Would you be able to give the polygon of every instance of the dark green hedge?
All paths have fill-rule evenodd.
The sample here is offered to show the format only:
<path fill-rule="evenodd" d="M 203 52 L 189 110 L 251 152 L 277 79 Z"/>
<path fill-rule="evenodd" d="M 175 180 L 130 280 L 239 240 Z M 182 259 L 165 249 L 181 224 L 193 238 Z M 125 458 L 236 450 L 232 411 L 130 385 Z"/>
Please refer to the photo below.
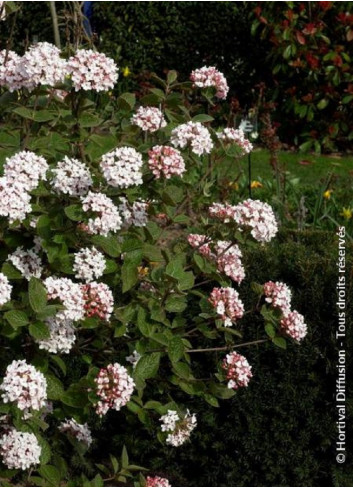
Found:
<path fill-rule="evenodd" d="M 314 232 L 282 234 L 276 242 L 265 248 L 249 252 L 246 257 L 248 277 L 262 283 L 269 279 L 286 281 L 292 287 L 294 294 L 294 307 L 305 315 L 310 333 L 300 346 L 289 343 L 286 351 L 268 345 L 241 349 L 252 365 L 254 376 L 248 388 L 239 391 L 236 397 L 229 401 L 223 401 L 219 409 L 207 407 L 195 397 L 191 403 L 185 398 L 185 404 L 193 411 L 198 413 L 198 428 L 192 438 L 192 442 L 178 449 L 169 449 L 158 444 L 137 422 L 135 426 L 135 435 L 131 439 L 131 427 L 126 429 L 126 413 L 119 413 L 108 418 L 99 450 L 109 447 L 111 451 L 118 451 L 125 442 L 132 458 L 140 463 L 169 478 L 173 486 L 332 486 L 350 485 L 353 481 L 353 467 L 351 458 L 343 468 L 335 463 L 336 418 L 334 401 L 336 352 L 335 332 L 337 321 L 335 308 L 337 273 L 335 264 L 337 248 L 331 233 Z M 347 355 L 352 349 L 351 318 L 353 314 L 352 265 L 351 260 L 348 267 L 348 291 L 350 299 L 347 311 L 348 322 Z M 249 331 L 249 338 L 254 338 L 258 324 L 246 324 L 244 329 Z M 252 294 L 249 282 L 241 286 L 242 297 Z M 352 383 L 348 373 L 347 381 L 352 405 Z M 347 440 L 353 440 L 352 428 L 347 433 Z M 352 359 L 349 355 L 348 372 L 352 367 Z M 135 422 L 132 414 L 128 422 Z M 207 369 L 207 357 L 204 361 Z"/>

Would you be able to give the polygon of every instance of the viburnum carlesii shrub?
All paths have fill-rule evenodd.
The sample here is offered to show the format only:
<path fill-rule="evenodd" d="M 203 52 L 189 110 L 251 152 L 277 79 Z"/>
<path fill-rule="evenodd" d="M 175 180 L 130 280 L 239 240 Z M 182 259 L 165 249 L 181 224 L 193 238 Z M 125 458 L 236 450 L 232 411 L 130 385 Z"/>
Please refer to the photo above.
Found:
<path fill-rule="evenodd" d="M 266 297 L 265 301 L 270 304 L 274 307 L 280 309 L 283 314 L 290 312 L 291 306 L 291 292 L 288 286 L 281 282 L 275 282 L 269 281 L 264 284 L 264 293 Z"/>
<path fill-rule="evenodd" d="M 64 81 L 65 77 L 67 74 L 67 62 L 60 57 L 61 53 L 59 48 L 47 42 L 40 42 L 29 47 L 28 51 L 24 55 L 21 60 L 20 69 L 24 77 L 24 84 L 26 88 L 32 89 L 37 86 L 44 85 L 48 85 L 53 86 Z"/>
<path fill-rule="evenodd" d="M 205 66 L 195 70 L 191 72 L 190 79 L 197 87 L 202 88 L 214 87 L 216 90 L 216 97 L 220 99 L 226 99 L 229 89 L 226 79 L 223 74 L 214 67 L 209 67 Z"/>
<path fill-rule="evenodd" d="M 127 228 L 133 225 L 133 226 L 142 227 L 146 226 L 148 219 L 148 214 L 149 202 L 143 201 L 135 201 L 131 205 L 125 197 L 120 197 L 120 204 L 118 205 L 118 209 L 123 220 L 123 228 Z"/>
<path fill-rule="evenodd" d="M 246 387 L 252 377 L 251 367 L 245 357 L 234 351 L 226 355 L 225 359 L 223 360 L 222 367 L 225 371 L 226 377 L 228 381 L 228 388 L 237 390 L 240 387 Z"/>
<path fill-rule="evenodd" d="M 194 153 L 200 156 L 204 154 L 210 153 L 213 147 L 213 142 L 209 130 L 199 122 L 188 122 L 178 126 L 172 130 L 171 137 L 171 142 L 175 147 L 179 147 L 183 149 L 189 146 Z"/>
<path fill-rule="evenodd" d="M 51 181 L 52 186 L 55 191 L 74 196 L 81 196 L 86 194 L 93 183 L 91 175 L 89 170 L 85 164 L 74 158 L 69 158 L 65 156 L 64 159 L 57 164 L 56 168 L 52 169 L 52 174 L 54 175 Z"/>
<path fill-rule="evenodd" d="M 74 262 L 73 269 L 76 273 L 75 277 L 86 282 L 91 282 L 95 279 L 100 278 L 103 274 L 106 267 L 106 261 L 103 253 L 99 251 L 94 247 L 90 248 L 85 248 L 78 251 L 74 256 Z"/>
<path fill-rule="evenodd" d="M 160 109 L 156 107 L 145 107 L 141 106 L 134 115 L 131 119 L 131 123 L 138 126 L 144 131 L 153 133 L 167 125 L 167 123 Z"/>
<path fill-rule="evenodd" d="M 133 380 L 129 375 L 125 367 L 117 363 L 109 364 L 106 368 L 102 368 L 99 372 L 95 380 L 96 386 L 96 394 L 100 400 L 96 404 L 96 412 L 101 416 L 107 413 L 109 409 L 119 410 L 128 403 L 135 388 L 135 384 Z"/>
<path fill-rule="evenodd" d="M 185 162 L 180 152 L 177 150 L 169 146 L 155 146 L 149 151 L 149 155 L 148 164 L 150 169 L 156 178 L 164 178 L 168 179 L 175 175 L 180 176 L 186 171 Z"/>
<path fill-rule="evenodd" d="M 12 286 L 9 281 L 7 277 L 7 276 L 0 272 L 0 306 L 2 306 L 8 302 L 11 298 Z"/>
<path fill-rule="evenodd" d="M 176 447 L 183 445 L 187 441 L 188 441 L 192 432 L 197 426 L 197 420 L 195 414 L 191 414 L 188 409 L 184 416 L 179 415 L 176 411 L 168 410 L 168 412 L 160 418 L 161 423 L 161 430 L 167 434 L 166 441 L 165 439 L 166 444 Z"/>
<path fill-rule="evenodd" d="M 4 403 L 14 402 L 21 411 L 38 410 L 45 406 L 47 395 L 47 383 L 43 374 L 24 360 L 17 360 L 8 365 L 2 384 L 0 386 L 0 390 L 4 392 L 1 395 Z"/>
<path fill-rule="evenodd" d="M 82 295 L 83 295 L 85 313 L 85 317 L 89 318 L 96 317 L 102 320 L 109 321 L 111 314 L 113 310 L 114 300 L 112 293 L 108 286 L 104 283 L 90 282 L 92 283 L 86 284 L 81 286 Z"/>
<path fill-rule="evenodd" d="M 93 441 L 91 433 L 87 423 L 79 424 L 74 418 L 64 420 L 59 426 L 59 430 L 63 433 L 65 433 L 75 438 L 80 442 L 84 443 L 88 448 L 92 443 Z"/>
<path fill-rule="evenodd" d="M 251 142 L 246 138 L 243 129 L 237 129 L 226 127 L 228 128 L 224 128 L 222 132 L 217 133 L 218 138 L 225 144 L 234 144 L 238 146 L 241 154 L 242 155 L 249 153 L 253 150 L 253 146 Z"/>
<path fill-rule="evenodd" d="M 40 463 L 41 448 L 36 437 L 33 433 L 22 432 L 12 428 L 8 433 L 4 434 L 0 439 L 0 455 L 5 466 L 9 469 L 15 469 L 26 470 Z"/>
<path fill-rule="evenodd" d="M 68 278 L 60 278 L 48 277 L 44 282 L 47 293 L 48 300 L 59 300 L 65 308 L 57 314 L 57 318 L 70 320 L 73 321 L 77 321 L 81 319 L 85 316 L 85 300 L 83 296 L 82 285 L 74 282 Z"/>
<path fill-rule="evenodd" d="M 294 310 L 294 311 L 284 313 L 284 315 L 280 323 L 280 329 L 285 335 L 289 336 L 298 341 L 300 341 L 306 336 L 307 332 L 307 325 L 305 324 L 303 315 Z"/>
<path fill-rule="evenodd" d="M 8 256 L 8 260 L 21 272 L 24 277 L 28 280 L 32 277 L 40 278 L 43 272 L 43 267 L 41 259 L 36 252 L 32 249 L 25 251 L 22 247 L 18 247 L 14 252 Z"/>
<path fill-rule="evenodd" d="M 217 314 L 222 318 L 225 327 L 230 327 L 235 322 L 243 316 L 244 312 L 244 306 L 241 300 L 240 300 L 238 292 L 234 289 L 230 287 L 223 287 L 219 288 L 215 287 L 211 293 L 209 299 L 209 301 L 216 310 Z"/>
<path fill-rule="evenodd" d="M 185 411 L 177 402 L 189 395 L 214 407 L 237 393 L 235 389 L 251 377 L 252 344 L 267 342 L 284 348 L 287 340 L 300 338 L 304 329 L 300 314 L 285 308 L 288 290 L 259 284 L 246 268 L 247 246 L 266 246 L 278 231 L 274 210 L 265 202 L 239 199 L 219 177 L 242 151 L 232 151 L 242 134 L 224 130 L 207 114 L 203 113 L 199 93 L 193 104 L 192 85 L 180 83 L 174 70 L 168 73 L 165 82 L 156 77 L 159 90 L 152 89 L 143 100 L 140 93 L 107 94 L 90 92 L 111 90 L 117 76 L 116 66 L 99 53 L 81 50 L 68 61 L 72 72 L 57 84 L 55 67 L 51 65 L 48 74 L 33 71 L 32 90 L 20 78 L 22 58 L 14 56 L 0 64 L 2 123 L 0 164 L 4 172 L 0 178 L 0 305 L 1 323 L 0 392 L 1 431 L 8 434 L 14 429 L 35 437 L 40 447 L 40 465 L 15 463 L 12 467 L 33 469 L 31 473 L 13 476 L 0 472 L 8 483 L 71 486 L 146 484 L 137 465 L 130 465 L 125 447 L 120 461 L 107 452 L 107 428 L 115 453 L 123 422 L 127 440 L 137 436 L 150 443 L 159 442 L 176 447 L 192 439 L 201 412 Z M 163 118 L 144 120 L 145 128 L 159 127 L 154 133 L 138 130 L 130 121 L 147 102 L 151 108 L 161 107 Z M 64 59 L 72 53 L 70 45 L 60 53 L 54 48 L 53 59 Z M 82 452 L 92 443 L 87 423 L 94 428 L 96 450 Z M 206 86 L 200 93 L 209 100 L 217 91 Z M 244 347 L 249 364 L 229 352 L 240 351 Z M 244 328 L 245 303 L 248 320 L 254 319 L 255 328 Z M 219 353 L 230 360 L 225 371 L 220 367 Z M 245 293 L 244 276 L 251 283 L 252 293 Z M 230 137 L 231 141 L 217 137 L 214 130 Z M 206 371 L 202 354 L 208 354 Z M 32 47 L 27 57 L 36 58 Z M 141 422 L 142 430 L 136 430 L 136 422 Z"/>
<path fill-rule="evenodd" d="M 117 149 L 104 155 L 103 156 L 100 165 L 107 183 L 113 187 L 126 188 L 133 186 L 142 184 L 142 174 L 141 169 L 143 164 L 142 155 L 133 148 L 129 147 L 122 147 Z"/>
<path fill-rule="evenodd" d="M 172 487 L 169 482 L 168 479 L 162 478 L 158 476 L 153 476 L 155 477 L 149 476 L 147 476 L 146 479 L 146 487 Z"/>
<path fill-rule="evenodd" d="M 44 339 L 36 339 L 40 349 L 45 350 L 51 353 L 57 354 L 58 353 L 69 353 L 73 346 L 76 340 L 75 327 L 74 329 L 73 321 L 63 318 L 59 316 L 54 316 L 56 317 L 46 319 L 46 323 L 49 329 L 49 336 Z"/>
<path fill-rule="evenodd" d="M 90 50 L 78 49 L 75 55 L 69 58 L 67 68 L 71 76 L 73 85 L 76 91 L 82 90 L 107 91 L 112 89 L 117 81 L 118 77 L 118 69 L 113 59 L 109 58 L 105 54 Z"/>
<path fill-rule="evenodd" d="M 90 234 L 96 234 L 106 236 L 111 232 L 116 232 L 122 227 L 122 220 L 117 207 L 109 197 L 102 193 L 89 192 L 86 196 L 81 198 L 83 211 L 89 215 L 94 217 L 89 217 L 87 223 L 81 223 L 80 226 L 83 230 Z"/>

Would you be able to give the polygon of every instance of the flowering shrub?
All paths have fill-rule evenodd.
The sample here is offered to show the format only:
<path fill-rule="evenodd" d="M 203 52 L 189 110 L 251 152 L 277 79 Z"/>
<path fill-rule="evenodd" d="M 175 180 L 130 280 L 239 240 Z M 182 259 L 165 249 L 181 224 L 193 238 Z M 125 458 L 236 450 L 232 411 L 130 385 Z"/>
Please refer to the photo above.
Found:
<path fill-rule="evenodd" d="M 0 363 L 2 384 L 0 451 L 4 468 L 2 476 L 14 486 L 23 479 L 22 470 L 31 469 L 27 480 L 36 485 L 55 484 L 104 485 L 105 481 L 152 487 L 170 485 L 157 474 L 143 476 L 144 468 L 130 464 L 125 448 L 119 463 L 114 454 L 102 453 L 100 462 L 90 455 L 103 422 L 114 411 L 137 416 L 151 437 L 175 448 L 192 440 L 197 427 L 197 415 L 178 402 L 179 391 L 198 397 L 215 407 L 257 377 L 248 360 L 234 349 L 269 341 L 285 349 L 287 337 L 300 342 L 307 332 L 302 315 L 281 304 L 291 295 L 285 284 L 253 284 L 255 302 L 242 296 L 240 284 L 249 278 L 242 263 L 242 249 L 248 246 L 264 247 L 277 234 L 278 223 L 270 205 L 250 198 L 244 202 L 209 202 L 208 188 L 215 183 L 215 167 L 232 163 L 236 156 L 252 149 L 240 128 L 234 133 L 212 126 L 213 117 L 203 112 L 199 96 L 224 98 L 227 91 L 223 75 L 208 68 L 194 71 L 191 82 L 179 83 L 175 71 L 169 71 L 166 81 L 156 78 L 157 87 L 137 102 L 134 94 L 125 93 L 115 100 L 108 92 L 118 77 L 117 66 L 103 54 L 81 49 L 67 60 L 52 46 L 45 43 L 31 47 L 23 57 L 4 55 L 1 67 L 4 105 L 3 172 L 0 185 L 1 203 L 0 208 L 2 241 L 0 286 L 2 359 Z M 251 342 L 241 343 L 242 331 L 241 320 L 245 314 L 262 315 L 265 328 Z M 213 355 L 204 379 L 199 373 L 196 354 L 222 352 L 221 359 Z M 89 467 L 82 475 L 69 460 L 74 452 L 85 459 Z"/>

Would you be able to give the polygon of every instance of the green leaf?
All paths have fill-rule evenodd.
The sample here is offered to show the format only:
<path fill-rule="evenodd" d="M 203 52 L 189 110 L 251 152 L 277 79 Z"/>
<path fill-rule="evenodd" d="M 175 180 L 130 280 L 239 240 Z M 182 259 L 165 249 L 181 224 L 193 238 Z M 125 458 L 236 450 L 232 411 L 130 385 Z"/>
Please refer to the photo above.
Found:
<path fill-rule="evenodd" d="M 121 461 L 122 468 L 127 468 L 129 464 L 129 459 L 126 447 L 124 445 L 122 450 Z"/>
<path fill-rule="evenodd" d="M 138 362 L 134 371 L 134 376 L 138 379 L 144 380 L 153 377 L 157 374 L 159 366 L 160 360 L 160 353 L 154 352 L 156 353 L 147 354 L 141 357 Z"/>
<path fill-rule="evenodd" d="M 60 399 L 65 405 L 76 408 L 82 408 L 86 406 L 87 402 L 87 390 L 83 390 L 81 386 L 77 384 L 72 384 L 67 391 L 63 393 Z"/>
<path fill-rule="evenodd" d="M 195 116 L 194 116 L 192 120 L 194 122 L 199 122 L 201 123 L 210 122 L 214 120 L 214 118 L 206 114 L 199 114 Z"/>
<path fill-rule="evenodd" d="M 7 276 L 8 279 L 15 280 L 23 279 L 24 278 L 20 271 L 10 263 L 9 262 L 5 262 L 4 264 L 3 262 L 2 268 L 1 270 L 3 274 Z"/>
<path fill-rule="evenodd" d="M 108 237 L 96 235 L 98 236 L 93 236 L 89 239 L 93 244 L 101 248 L 106 253 L 111 257 L 116 258 L 120 256 L 121 252 L 121 247 L 116 236 L 106 236 Z"/>
<path fill-rule="evenodd" d="M 124 263 L 121 270 L 122 286 L 122 292 L 124 293 L 128 291 L 137 283 L 138 279 L 138 271 L 136 265 L 129 263 L 125 263 L 124 261 Z"/>
<path fill-rule="evenodd" d="M 51 374 L 46 374 L 47 386 L 47 393 L 48 399 L 53 400 L 61 400 L 62 396 L 64 393 L 64 388 L 60 380 L 53 375 Z"/>
<path fill-rule="evenodd" d="M 276 332 L 275 328 L 272 323 L 267 323 L 265 326 L 265 330 L 267 334 L 270 338 L 274 338 L 276 334 Z"/>
<path fill-rule="evenodd" d="M 182 358 L 184 354 L 185 348 L 182 338 L 179 336 L 175 336 L 169 341 L 168 346 L 168 353 L 170 360 L 174 363 L 181 359 Z"/>
<path fill-rule="evenodd" d="M 12 327 L 16 329 L 25 325 L 28 324 L 29 320 L 27 315 L 25 312 L 17 310 L 10 310 L 12 311 L 7 311 L 4 315 L 4 317 L 9 323 Z"/>
<path fill-rule="evenodd" d="M 277 336 L 277 337 L 272 338 L 272 342 L 277 346 L 283 349 L 286 349 L 286 342 L 285 338 Z"/>
<path fill-rule="evenodd" d="M 32 337 L 38 340 L 40 340 L 45 339 L 50 337 L 50 331 L 48 325 L 42 322 L 38 321 L 29 325 L 29 332 Z"/>
<path fill-rule="evenodd" d="M 322 110 L 326 108 L 329 102 L 329 100 L 324 98 L 322 99 L 318 102 L 317 107 L 320 110 Z"/>
<path fill-rule="evenodd" d="M 118 106 L 123 109 L 128 110 L 132 110 L 134 107 L 136 102 L 136 98 L 135 94 L 127 92 L 119 96 L 117 100 Z"/>
<path fill-rule="evenodd" d="M 44 466 L 39 468 L 38 471 L 41 476 L 55 486 L 58 486 L 60 482 L 60 474 L 57 468 L 51 465 L 46 465 Z"/>
<path fill-rule="evenodd" d="M 86 127 L 96 127 L 100 125 L 103 121 L 103 120 L 94 114 L 86 113 L 85 112 L 80 115 L 79 119 L 79 123 L 81 127 L 85 128 Z"/>
<path fill-rule="evenodd" d="M 81 205 L 80 205 L 74 204 L 76 205 L 71 205 L 63 209 L 66 215 L 70 220 L 75 221 L 81 221 L 84 219 L 85 215 Z"/>
<path fill-rule="evenodd" d="M 29 282 L 29 300 L 31 308 L 37 313 L 42 311 L 46 307 L 47 303 L 47 292 L 41 281 L 39 279 L 32 277 Z"/>
<path fill-rule="evenodd" d="M 187 305 L 186 299 L 187 298 L 174 295 L 172 295 L 168 297 L 166 301 L 165 306 L 166 311 L 171 312 L 182 312 L 186 309 Z"/>
<path fill-rule="evenodd" d="M 177 79 L 177 72 L 174 70 L 170 70 L 167 75 L 167 83 L 170 84 L 174 83 Z"/>

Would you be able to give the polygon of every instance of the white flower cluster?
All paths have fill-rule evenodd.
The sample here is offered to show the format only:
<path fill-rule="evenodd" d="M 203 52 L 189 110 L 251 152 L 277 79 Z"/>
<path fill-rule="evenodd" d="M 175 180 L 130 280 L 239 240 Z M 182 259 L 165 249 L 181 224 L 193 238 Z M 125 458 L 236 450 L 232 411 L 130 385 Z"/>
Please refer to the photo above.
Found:
<path fill-rule="evenodd" d="M 214 67 L 209 67 L 205 66 L 195 70 L 191 72 L 190 78 L 194 83 L 194 85 L 200 88 L 214 87 L 217 91 L 216 93 L 216 97 L 221 99 L 225 99 L 229 90 L 228 84 L 226 79 L 223 74 Z"/>
<path fill-rule="evenodd" d="M 54 177 L 51 181 L 53 187 L 56 192 L 67 194 L 73 196 L 81 196 L 87 193 L 90 187 L 93 183 L 90 172 L 85 164 L 74 158 L 69 158 L 65 156 L 63 160 L 58 163 L 56 168 L 52 170 Z"/>
<path fill-rule="evenodd" d="M 59 425 L 59 431 L 70 435 L 75 438 L 80 442 L 84 443 L 88 448 L 92 443 L 93 439 L 92 438 L 91 432 L 87 424 L 88 423 L 81 424 L 77 423 L 73 418 L 71 419 L 67 419 Z"/>
<path fill-rule="evenodd" d="M 138 126 L 144 131 L 155 132 L 161 128 L 166 127 L 167 123 L 165 119 L 161 110 L 156 107 L 143 107 L 141 106 L 133 116 L 131 119 L 131 123 Z"/>
<path fill-rule="evenodd" d="M 21 59 L 22 58 L 12 51 L 1 50 L 0 53 L 0 85 L 8 88 L 10 92 L 21 89 L 25 84 L 25 80 L 24 75 L 19 68 Z"/>
<path fill-rule="evenodd" d="M 278 226 L 272 207 L 258 200 L 247 199 L 235 206 L 224 204 L 214 203 L 209 209 L 209 213 L 211 217 L 215 217 L 221 219 L 226 223 L 233 220 L 240 228 L 249 229 L 251 234 L 255 240 L 262 243 L 269 242 L 276 234 L 278 230 Z"/>
<path fill-rule="evenodd" d="M 89 318 L 92 317 L 96 317 L 102 320 L 109 321 L 111 315 L 113 311 L 114 301 L 113 295 L 111 291 L 108 286 L 104 283 L 91 282 L 91 283 L 83 285 L 81 287 L 82 292 L 85 303 L 84 307 L 85 309 L 85 317 Z"/>
<path fill-rule="evenodd" d="M 121 228 L 122 222 L 120 215 L 117 208 L 111 199 L 104 194 L 100 193 L 89 192 L 86 197 L 82 198 L 81 197 L 83 210 L 97 216 L 95 217 L 90 217 L 87 224 L 81 224 L 81 228 L 90 234 L 99 234 L 105 236 L 107 236 L 109 232 L 116 232 Z"/>
<path fill-rule="evenodd" d="M 175 147 L 179 147 L 183 149 L 189 145 L 194 153 L 200 156 L 206 153 L 210 153 L 213 147 L 213 143 L 209 132 L 207 128 L 203 126 L 200 122 L 194 122 L 190 121 L 190 122 L 177 126 L 171 133 L 171 142 Z"/>
<path fill-rule="evenodd" d="M 29 48 L 22 58 L 18 68 L 23 74 L 26 88 L 31 89 L 41 85 L 48 85 L 53 86 L 64 81 L 65 77 L 67 74 L 67 62 L 60 57 L 60 50 L 52 44 L 45 42 L 39 42 Z"/>
<path fill-rule="evenodd" d="M 42 262 L 40 258 L 33 249 L 28 250 L 24 250 L 23 247 L 18 247 L 13 253 L 9 255 L 7 259 L 21 272 L 25 279 L 30 280 L 31 276 L 32 277 L 40 278 L 43 272 Z"/>
<path fill-rule="evenodd" d="M 237 244 L 233 244 L 227 241 L 217 241 L 215 248 L 216 255 L 215 259 L 217 264 L 217 269 L 221 272 L 228 276 L 234 281 L 240 284 L 245 277 L 245 271 L 241 261 L 242 253 L 240 249 Z"/>
<path fill-rule="evenodd" d="M 101 416 L 107 413 L 110 408 L 118 411 L 129 402 L 135 386 L 133 379 L 129 375 L 125 367 L 117 363 L 109 364 L 106 368 L 102 368 L 95 380 L 97 386 L 96 391 L 97 396 L 101 399 L 96 403 L 96 412 Z"/>
<path fill-rule="evenodd" d="M 85 314 L 85 303 L 80 284 L 75 283 L 70 279 L 65 277 L 61 278 L 48 277 L 44 282 L 44 286 L 46 287 L 48 295 L 48 300 L 52 300 L 59 299 L 65 307 L 65 309 L 61 311 L 56 315 L 56 319 L 61 320 L 65 320 L 78 321 L 84 318 Z"/>
<path fill-rule="evenodd" d="M 143 164 L 142 155 L 133 148 L 129 147 L 120 147 L 102 156 L 100 164 L 104 176 L 108 184 L 114 187 L 123 188 L 127 188 L 136 185 L 141 185 L 143 182 L 141 169 Z"/>
<path fill-rule="evenodd" d="M 0 272 L 0 306 L 2 306 L 6 303 L 11 300 L 12 285 L 10 284 L 8 279 L 4 274 Z"/>
<path fill-rule="evenodd" d="M 76 273 L 75 277 L 82 280 L 87 283 L 99 278 L 102 276 L 106 267 L 106 263 L 104 255 L 100 252 L 94 247 L 90 248 L 84 248 L 77 252 L 74 256 L 74 262 L 73 269 Z"/>
<path fill-rule="evenodd" d="M 157 476 L 151 477 L 152 476 L 147 476 L 146 479 L 146 487 L 172 487 L 170 484 L 168 479 Z"/>
<path fill-rule="evenodd" d="M 227 144 L 235 144 L 239 146 L 240 154 L 243 155 L 249 153 L 253 150 L 253 146 L 251 142 L 246 138 L 243 129 L 236 129 L 227 127 L 223 129 L 220 133 L 217 133 L 218 138 Z"/>
<path fill-rule="evenodd" d="M 221 317 L 224 322 L 224 327 L 231 327 L 234 322 L 243 317 L 244 311 L 244 306 L 241 300 L 240 300 L 238 292 L 234 289 L 230 287 L 223 287 L 219 288 L 215 287 L 211 293 L 209 299 L 209 301 L 216 310 L 217 314 Z"/>
<path fill-rule="evenodd" d="M 90 50 L 79 49 L 68 61 L 68 70 L 71 75 L 74 88 L 77 91 L 82 89 L 85 90 L 107 91 L 113 88 L 118 78 L 118 69 L 113 59 L 109 58 L 105 54 Z"/>
<path fill-rule="evenodd" d="M 24 360 L 15 360 L 7 367 L 4 379 L 0 386 L 0 390 L 4 391 L 1 395 L 4 403 L 15 402 L 18 408 L 23 411 L 28 411 L 29 409 L 38 410 L 45 406 L 47 395 L 47 384 L 44 375 Z"/>
<path fill-rule="evenodd" d="M 120 197 L 120 201 L 121 203 L 118 207 L 120 213 L 123 219 L 124 227 L 134 226 L 141 227 L 146 226 L 148 219 L 148 212 L 149 203 L 142 201 L 136 201 L 131 205 L 125 197 Z"/>
<path fill-rule="evenodd" d="M 0 453 L 2 457 L 4 465 L 5 465 L 10 469 L 16 469 L 25 470 L 40 463 L 41 448 L 35 435 L 31 433 L 18 431 L 12 428 L 8 433 L 4 434 L 0 439 Z"/>
<path fill-rule="evenodd" d="M 161 428 L 162 432 L 168 433 L 166 440 L 166 444 L 176 447 L 181 446 L 184 442 L 190 438 L 191 433 L 195 428 L 197 424 L 196 415 L 191 413 L 188 409 L 184 417 L 180 417 L 176 411 L 172 410 L 168 410 L 167 414 L 163 415 L 160 419 L 161 423 L 162 421 Z"/>
<path fill-rule="evenodd" d="M 186 169 L 184 160 L 179 150 L 173 148 L 169 146 L 154 146 L 148 153 L 149 157 L 148 164 L 149 168 L 157 179 L 163 177 L 167 179 L 171 178 L 174 175 L 180 176 L 184 173 Z"/>
<path fill-rule="evenodd" d="M 284 314 L 283 318 L 281 319 L 280 326 L 282 332 L 291 337 L 299 342 L 306 336 L 307 332 L 307 325 L 305 324 L 303 315 L 302 315 L 295 310 Z"/>
<path fill-rule="evenodd" d="M 273 307 L 278 308 L 285 314 L 290 312 L 291 306 L 291 292 L 288 286 L 281 282 L 275 282 L 269 281 L 264 284 L 264 293 L 266 297 L 265 301 L 273 306 Z"/>
<path fill-rule="evenodd" d="M 251 370 L 252 368 L 249 364 L 247 359 L 243 356 L 234 351 L 227 355 L 222 364 L 222 368 L 226 371 L 226 376 L 228 380 L 228 388 L 236 390 L 240 387 L 247 387 L 250 380 L 253 376 Z"/>
<path fill-rule="evenodd" d="M 16 220 L 23 221 L 26 217 L 27 213 L 31 212 L 30 197 L 29 192 L 38 186 L 40 178 L 46 180 L 46 172 L 48 169 L 48 165 L 45 159 L 30 152 L 22 151 L 7 159 L 4 166 L 4 177 L 0 177 L 0 215 L 10 218 L 8 222 L 12 223 Z"/>
<path fill-rule="evenodd" d="M 76 338 L 74 326 L 72 320 L 64 319 L 57 315 L 56 317 L 46 319 L 46 322 L 49 328 L 50 335 L 49 338 L 42 339 L 37 341 L 39 348 L 55 354 L 60 353 L 69 353 L 73 346 L 75 342 Z"/>

